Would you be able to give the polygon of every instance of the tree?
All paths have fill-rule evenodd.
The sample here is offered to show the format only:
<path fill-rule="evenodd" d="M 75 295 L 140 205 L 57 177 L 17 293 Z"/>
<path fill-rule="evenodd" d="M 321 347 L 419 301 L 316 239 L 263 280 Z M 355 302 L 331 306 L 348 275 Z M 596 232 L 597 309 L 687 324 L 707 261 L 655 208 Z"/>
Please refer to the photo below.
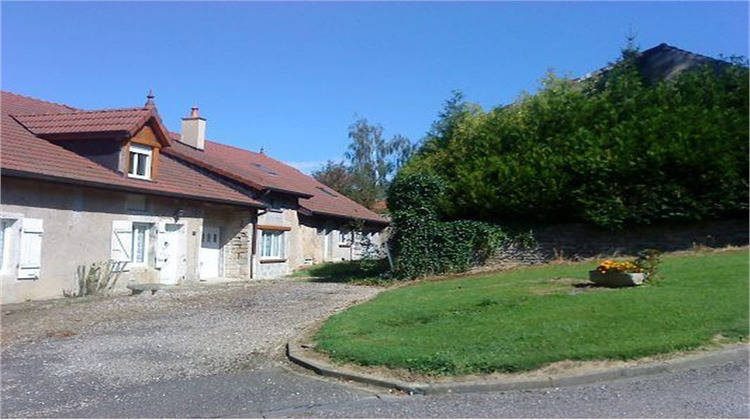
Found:
<path fill-rule="evenodd" d="M 354 177 L 347 166 L 343 161 L 336 162 L 329 160 L 321 169 L 312 173 L 313 178 L 334 190 L 348 197 L 354 196 L 354 192 L 352 188 L 354 184 Z"/>
<path fill-rule="evenodd" d="M 349 135 L 350 143 L 345 154 L 345 162 L 335 162 L 329 161 L 324 168 L 312 174 L 314 178 L 355 201 L 369 208 L 377 201 L 385 199 L 387 188 L 395 172 L 408 161 L 413 153 L 414 147 L 409 139 L 398 134 L 389 139 L 383 138 L 383 128 L 378 124 L 371 124 L 363 118 L 354 122 L 349 128 Z"/>

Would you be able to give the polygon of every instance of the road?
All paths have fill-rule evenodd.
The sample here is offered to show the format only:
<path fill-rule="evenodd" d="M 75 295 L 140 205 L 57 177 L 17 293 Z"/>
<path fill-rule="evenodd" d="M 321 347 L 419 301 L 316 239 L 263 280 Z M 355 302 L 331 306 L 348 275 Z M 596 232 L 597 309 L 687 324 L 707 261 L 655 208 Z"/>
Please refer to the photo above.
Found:
<path fill-rule="evenodd" d="M 644 377 L 580 386 L 519 391 L 425 396 L 403 394 L 320 377 L 289 363 L 283 356 L 283 343 L 318 319 L 353 302 L 373 296 L 377 291 L 334 285 L 271 283 L 245 288 L 229 288 L 225 291 L 165 296 L 158 299 L 133 300 L 124 298 L 30 308 L 3 308 L 4 347 L 2 352 L 0 410 L 2 418 L 161 418 L 223 417 L 234 418 L 388 418 L 405 417 L 480 418 L 541 417 L 545 418 L 596 417 L 619 418 L 718 418 L 750 418 L 747 361 Z M 82 325 L 80 319 L 86 311 L 107 315 L 105 321 Z M 55 332 L 31 331 L 38 324 L 55 325 Z M 18 326 L 17 341 L 7 334 Z"/>
<path fill-rule="evenodd" d="M 262 418 L 402 418 L 406 417 L 419 418 L 574 418 L 595 417 L 620 418 L 750 418 L 748 402 L 748 363 L 734 363 L 674 373 L 581 386 L 504 392 L 423 396 L 394 394 L 382 389 L 369 389 L 310 375 L 280 361 L 262 360 L 245 372 L 204 376 L 188 379 L 171 379 L 115 388 L 93 378 L 72 376 L 45 379 L 37 361 L 18 358 L 3 364 L 4 381 L 11 379 L 18 385 L 2 392 L 2 417 L 135 418 L 191 418 L 195 417 Z"/>

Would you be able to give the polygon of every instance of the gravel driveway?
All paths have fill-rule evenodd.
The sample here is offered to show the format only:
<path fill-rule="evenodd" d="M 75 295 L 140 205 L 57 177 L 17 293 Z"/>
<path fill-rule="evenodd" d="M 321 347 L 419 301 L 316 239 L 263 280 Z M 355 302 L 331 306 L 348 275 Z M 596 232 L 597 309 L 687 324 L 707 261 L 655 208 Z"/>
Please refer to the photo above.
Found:
<path fill-rule="evenodd" d="M 372 298 L 382 289 L 370 287 L 282 280 L 189 287 L 149 296 L 120 296 L 104 298 L 67 299 L 45 302 L 34 302 L 2 306 L 2 362 L 4 367 L 34 362 L 41 365 L 44 374 L 59 378 L 72 376 L 87 377 L 115 386 L 147 383 L 153 381 L 250 370 L 270 359 L 282 357 L 285 342 L 314 323 L 357 302 Z M 23 383 L 24 377 L 13 377 L 14 369 L 3 369 L 3 392 Z"/>

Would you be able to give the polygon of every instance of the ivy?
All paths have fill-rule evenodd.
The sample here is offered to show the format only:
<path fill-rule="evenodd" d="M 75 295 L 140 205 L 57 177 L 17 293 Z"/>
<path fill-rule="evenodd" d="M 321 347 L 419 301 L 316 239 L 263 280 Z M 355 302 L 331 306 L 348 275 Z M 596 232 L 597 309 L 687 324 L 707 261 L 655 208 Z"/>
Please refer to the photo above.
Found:
<path fill-rule="evenodd" d="M 447 199 L 445 184 L 435 176 L 423 174 L 401 174 L 394 181 L 389 190 L 388 200 L 391 211 L 393 234 L 390 244 L 394 253 L 394 276 L 398 278 L 414 278 L 422 276 L 452 272 L 460 272 L 482 263 L 509 239 L 507 234 L 497 227 L 488 223 L 468 220 L 447 221 L 441 213 L 439 203 Z"/>

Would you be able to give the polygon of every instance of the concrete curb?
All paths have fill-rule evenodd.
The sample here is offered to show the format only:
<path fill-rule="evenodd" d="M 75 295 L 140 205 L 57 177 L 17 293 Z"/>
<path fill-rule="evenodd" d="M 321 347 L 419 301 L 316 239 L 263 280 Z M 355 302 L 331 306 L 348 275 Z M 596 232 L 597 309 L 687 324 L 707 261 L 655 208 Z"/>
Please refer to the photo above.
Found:
<path fill-rule="evenodd" d="M 606 381 L 680 371 L 747 360 L 750 356 L 748 344 L 734 345 L 723 349 L 684 356 L 668 360 L 633 366 L 612 368 L 591 373 L 550 375 L 544 378 L 509 380 L 497 380 L 439 383 L 434 384 L 406 382 L 397 379 L 380 377 L 354 372 L 347 369 L 311 359 L 303 355 L 307 351 L 311 351 L 310 347 L 290 341 L 287 345 L 287 357 L 294 363 L 320 375 L 402 391 L 411 394 L 430 395 L 452 393 L 464 393 L 535 389 L 589 384 Z"/>

